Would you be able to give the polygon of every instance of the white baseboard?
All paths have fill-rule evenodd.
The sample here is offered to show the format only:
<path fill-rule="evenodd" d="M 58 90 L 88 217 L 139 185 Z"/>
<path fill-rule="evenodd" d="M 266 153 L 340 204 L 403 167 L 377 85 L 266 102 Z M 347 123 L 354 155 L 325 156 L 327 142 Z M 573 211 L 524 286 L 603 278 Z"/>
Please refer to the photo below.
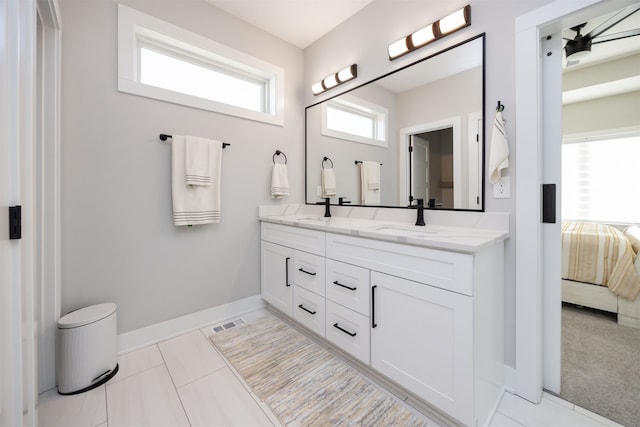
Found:
<path fill-rule="evenodd" d="M 129 352 L 182 334 L 215 323 L 252 311 L 262 308 L 266 305 L 259 294 L 247 298 L 211 308 L 145 327 L 132 331 L 121 334 L 117 336 L 117 348 L 118 354 Z"/>
<path fill-rule="evenodd" d="M 505 391 L 515 394 L 516 374 L 516 370 L 512 367 L 504 364 L 504 381 Z"/>

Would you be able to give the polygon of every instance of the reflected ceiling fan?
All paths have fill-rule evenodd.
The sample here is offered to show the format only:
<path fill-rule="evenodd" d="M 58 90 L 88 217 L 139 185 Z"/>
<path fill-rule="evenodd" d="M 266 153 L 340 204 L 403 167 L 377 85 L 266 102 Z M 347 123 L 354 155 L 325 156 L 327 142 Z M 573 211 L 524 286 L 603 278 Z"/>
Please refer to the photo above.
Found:
<path fill-rule="evenodd" d="M 640 28 L 630 30 L 612 34 L 602 35 L 605 32 L 633 14 L 640 10 L 640 3 L 628 7 L 618 12 L 593 29 L 587 34 L 581 34 L 581 30 L 588 24 L 584 23 L 570 28 L 577 33 L 573 39 L 564 39 L 568 41 L 564 47 L 567 60 L 567 66 L 575 65 L 579 63 L 580 59 L 586 57 L 591 51 L 592 45 L 640 35 Z"/>

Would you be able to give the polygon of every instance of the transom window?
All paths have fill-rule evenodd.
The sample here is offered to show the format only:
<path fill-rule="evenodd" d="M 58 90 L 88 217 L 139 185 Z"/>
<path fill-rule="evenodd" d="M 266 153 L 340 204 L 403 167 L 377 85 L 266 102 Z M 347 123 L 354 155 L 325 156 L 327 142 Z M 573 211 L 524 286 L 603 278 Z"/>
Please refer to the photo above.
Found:
<path fill-rule="evenodd" d="M 218 43 L 122 5 L 118 5 L 119 19 L 119 74 L 118 87 L 120 91 L 217 112 L 279 125 L 283 125 L 283 97 L 284 73 L 282 69 Z"/>
<path fill-rule="evenodd" d="M 388 110 L 383 107 L 355 97 L 344 96 L 339 99 L 331 100 L 323 104 L 323 135 L 367 144 L 388 147 L 387 134 Z"/>

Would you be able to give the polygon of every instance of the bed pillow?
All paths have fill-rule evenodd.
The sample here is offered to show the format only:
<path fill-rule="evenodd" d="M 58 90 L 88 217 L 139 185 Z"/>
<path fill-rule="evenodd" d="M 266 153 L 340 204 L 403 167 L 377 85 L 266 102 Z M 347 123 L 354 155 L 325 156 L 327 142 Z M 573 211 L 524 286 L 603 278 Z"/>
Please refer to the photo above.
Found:
<path fill-rule="evenodd" d="M 629 240 L 633 248 L 636 253 L 640 252 L 640 226 L 635 225 L 631 225 L 624 230 L 625 235 Z"/>

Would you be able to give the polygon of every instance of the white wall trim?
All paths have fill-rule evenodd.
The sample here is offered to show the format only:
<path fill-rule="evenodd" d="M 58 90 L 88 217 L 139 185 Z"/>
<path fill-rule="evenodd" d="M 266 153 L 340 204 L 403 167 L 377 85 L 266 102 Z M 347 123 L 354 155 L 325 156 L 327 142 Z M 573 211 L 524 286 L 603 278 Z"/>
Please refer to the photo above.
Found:
<path fill-rule="evenodd" d="M 61 21 L 57 0 L 38 0 L 38 12 L 42 20 L 42 56 L 36 65 L 40 67 L 42 92 L 38 107 L 40 113 L 36 145 L 39 161 L 36 173 L 37 181 L 37 199 L 34 207 L 38 212 L 37 249 L 41 255 L 37 258 L 39 274 L 36 281 L 36 304 L 40 307 L 37 313 L 38 389 L 39 394 L 56 386 L 56 323 L 60 316 L 61 263 L 60 196 L 60 113 L 61 73 Z"/>
<path fill-rule="evenodd" d="M 515 395 L 516 373 L 516 369 L 513 367 L 504 364 L 504 381 L 505 391 Z"/>
<path fill-rule="evenodd" d="M 200 311 L 118 335 L 117 340 L 118 355 L 134 350 L 171 338 L 196 329 L 241 315 L 248 312 L 263 308 L 265 304 L 260 295 L 256 295 L 247 298 Z"/>

